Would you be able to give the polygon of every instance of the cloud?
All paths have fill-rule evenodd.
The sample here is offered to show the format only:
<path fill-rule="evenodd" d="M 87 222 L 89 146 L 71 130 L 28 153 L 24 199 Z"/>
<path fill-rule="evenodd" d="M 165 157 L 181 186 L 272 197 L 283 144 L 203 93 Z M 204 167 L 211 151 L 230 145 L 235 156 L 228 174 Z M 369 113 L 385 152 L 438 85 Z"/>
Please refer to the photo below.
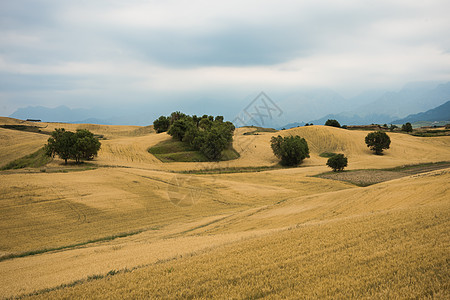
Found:
<path fill-rule="evenodd" d="M 189 99 L 196 97 L 221 98 L 224 91 L 234 96 L 260 90 L 293 90 L 302 87 L 329 87 L 341 92 L 355 93 L 366 88 L 398 87 L 411 80 L 437 80 L 448 81 L 450 77 L 450 39 L 450 23 L 447 16 L 450 6 L 447 1 L 383 1 L 365 2 L 353 0 L 321 1 L 203 1 L 113 1 L 107 0 L 70 2 L 51 0 L 24 1 L 1 1 L 0 6 L 0 101 L 9 104 L 0 106 L 0 113 L 12 110 L 21 97 L 34 104 L 45 99 L 59 99 L 57 104 L 74 105 L 74 95 L 106 104 L 113 98 L 118 102 L 123 95 L 134 95 L 126 101 L 143 101 L 147 95 L 158 95 L 158 101 L 189 93 Z"/>

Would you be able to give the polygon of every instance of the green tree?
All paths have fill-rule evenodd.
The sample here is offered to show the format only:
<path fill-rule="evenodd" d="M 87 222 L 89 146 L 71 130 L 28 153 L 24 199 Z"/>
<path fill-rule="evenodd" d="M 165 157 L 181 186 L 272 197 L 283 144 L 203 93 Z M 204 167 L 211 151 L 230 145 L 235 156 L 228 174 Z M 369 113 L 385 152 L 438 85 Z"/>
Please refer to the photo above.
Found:
<path fill-rule="evenodd" d="M 62 159 L 64 159 L 66 165 L 68 159 L 70 159 L 74 156 L 76 139 L 74 132 L 67 131 L 63 128 L 59 128 L 54 130 L 48 140 L 48 142 L 45 146 L 45 150 L 47 155 L 53 157 L 57 155 Z"/>
<path fill-rule="evenodd" d="M 305 158 L 309 157 L 309 150 L 308 145 L 305 139 L 298 136 L 293 136 L 283 137 L 279 135 L 279 136 L 271 138 L 271 147 L 276 157 L 281 158 L 281 164 L 288 166 L 295 166 L 301 163 Z"/>
<path fill-rule="evenodd" d="M 380 155 L 382 154 L 384 148 L 385 149 L 389 149 L 390 144 L 391 142 L 389 137 L 385 132 L 379 131 L 375 131 L 377 132 L 372 132 L 368 134 L 365 138 L 365 141 L 370 150 L 375 151 L 375 154 Z"/>
<path fill-rule="evenodd" d="M 329 158 L 326 164 L 328 166 L 334 170 L 332 171 L 342 171 L 347 165 L 348 161 L 347 157 L 344 156 L 344 154 L 336 154 Z"/>
<path fill-rule="evenodd" d="M 190 122 L 189 118 L 183 117 L 185 118 L 178 119 L 175 121 L 173 123 L 169 128 L 168 133 L 170 135 L 174 138 L 179 140 L 182 141 L 184 136 L 186 132 L 190 126 L 194 126 L 193 122 Z"/>
<path fill-rule="evenodd" d="M 154 128 L 155 129 L 157 133 L 165 132 L 169 129 L 170 123 L 170 118 L 169 118 L 165 116 L 161 116 L 153 122 Z"/>
<path fill-rule="evenodd" d="M 412 132 L 413 130 L 411 123 L 407 122 L 408 123 L 403 124 L 401 130 L 407 132 Z"/>
<path fill-rule="evenodd" d="M 223 127 L 213 126 L 210 131 L 206 132 L 203 142 L 201 146 L 200 150 L 208 159 L 215 160 L 220 160 L 222 151 L 228 146 L 228 142 Z"/>
<path fill-rule="evenodd" d="M 92 160 L 97 154 L 101 146 L 101 144 L 98 139 L 93 133 L 88 130 L 84 129 L 78 129 L 75 134 L 75 142 L 73 154 L 73 157 L 78 164 L 82 160 Z"/>
<path fill-rule="evenodd" d="M 337 120 L 333 119 L 329 119 L 325 122 L 325 126 L 339 127 L 338 128 L 340 127 L 340 123 Z"/>

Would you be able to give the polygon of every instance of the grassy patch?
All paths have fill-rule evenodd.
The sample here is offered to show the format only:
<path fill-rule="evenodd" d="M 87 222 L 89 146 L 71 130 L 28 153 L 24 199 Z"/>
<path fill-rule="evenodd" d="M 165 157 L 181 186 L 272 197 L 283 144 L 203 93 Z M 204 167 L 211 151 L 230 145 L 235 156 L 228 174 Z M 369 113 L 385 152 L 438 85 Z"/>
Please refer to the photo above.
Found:
<path fill-rule="evenodd" d="M 432 171 L 450 167 L 450 162 L 443 161 L 445 162 L 429 163 L 425 163 L 421 164 L 400 166 L 395 168 L 379 169 L 353 170 L 349 170 L 341 172 L 327 172 L 316 175 L 314 177 L 344 181 L 363 187 L 403 177 Z"/>
<path fill-rule="evenodd" d="M 43 166 L 50 162 L 52 160 L 51 157 L 46 156 L 44 148 L 42 148 L 37 151 L 33 153 L 23 157 L 15 160 L 9 163 L 0 169 L 1 170 L 19 169 L 28 167 L 31 168 L 38 168 Z"/>
<path fill-rule="evenodd" d="M 245 173 L 258 172 L 283 168 L 283 167 L 279 165 L 274 165 L 276 166 L 271 166 L 249 167 L 241 167 L 219 168 L 215 168 L 199 170 L 192 170 L 182 171 L 178 173 L 187 174 L 218 174 L 239 173 Z"/>
<path fill-rule="evenodd" d="M 149 148 L 148 152 L 152 154 L 156 157 L 163 162 L 206 162 L 210 161 L 205 155 L 189 146 L 188 144 L 172 139 L 163 141 L 154 146 Z M 225 161 L 235 159 L 240 156 L 238 152 L 231 147 L 222 151 L 222 156 L 221 161 Z"/>
<path fill-rule="evenodd" d="M 413 131 L 411 135 L 421 137 L 430 137 L 445 136 L 449 136 L 450 134 L 450 129 L 438 129 L 434 130 L 417 130 Z"/>
<path fill-rule="evenodd" d="M 138 231 L 127 232 L 101 238 L 92 240 L 89 240 L 85 242 L 69 245 L 54 248 L 50 248 L 34 250 L 20 253 L 14 253 L 6 255 L 0 257 L 0 261 L 8 260 L 9 259 L 18 258 L 35 255 L 53 251 L 65 250 L 98 242 L 116 240 L 114 239 L 126 237 L 138 234 L 143 232 L 145 230 L 136 230 Z M 156 229 L 151 228 L 155 231 Z"/>
<path fill-rule="evenodd" d="M 260 133 L 265 132 L 269 132 L 273 133 L 278 131 L 277 130 L 272 128 L 266 128 L 254 126 L 249 126 L 245 128 L 254 128 L 255 130 L 253 131 L 244 133 L 243 135 L 258 135 Z"/>
<path fill-rule="evenodd" d="M 328 152 L 324 152 L 319 154 L 320 157 L 329 158 L 334 157 L 332 156 L 336 155 L 336 153 Z"/>

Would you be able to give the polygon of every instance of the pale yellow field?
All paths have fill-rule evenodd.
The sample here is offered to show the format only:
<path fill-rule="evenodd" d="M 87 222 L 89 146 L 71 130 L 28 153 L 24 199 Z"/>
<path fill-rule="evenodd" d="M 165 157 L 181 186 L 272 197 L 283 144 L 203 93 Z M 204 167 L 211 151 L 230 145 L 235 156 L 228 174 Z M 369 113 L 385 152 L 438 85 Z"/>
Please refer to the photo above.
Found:
<path fill-rule="evenodd" d="M 162 163 L 146 151 L 149 147 L 170 137 L 166 134 L 156 134 L 151 127 L 57 124 L 67 129 L 86 128 L 105 136 L 99 156 L 92 162 L 98 169 L 63 173 L 60 159 L 55 159 L 44 174 L 38 170 L 0 172 L 0 257 L 25 255 L 0 261 L 0 297 L 10 297 L 38 292 L 39 298 L 276 298 L 449 298 L 450 276 L 448 265 L 450 244 L 450 168 L 397 179 L 366 187 L 310 176 L 329 170 L 325 165 L 326 159 L 318 156 L 323 152 L 340 152 L 349 157 L 349 169 L 384 168 L 416 163 L 450 160 L 450 137 L 418 138 L 403 134 L 389 134 L 393 143 L 383 156 L 374 156 L 363 143 L 367 132 L 316 126 L 297 128 L 273 134 L 243 135 L 249 128 L 236 130 L 234 146 L 242 157 L 232 161 L 215 163 Z M 312 156 L 297 168 L 276 169 L 260 172 L 203 175 L 181 174 L 174 171 L 235 167 L 271 166 L 277 162 L 270 149 L 270 137 L 277 134 L 298 134 L 308 141 Z M 5 159 L 11 161 L 19 148 L 23 157 L 46 143 L 47 135 L 0 129 L 0 136 L 8 137 L 13 149 L 0 139 Z M 80 280 L 84 281 L 70 287 L 54 289 L 61 285 L 69 285 Z M 5 125 L 20 121 L 3 119 Z M 41 254 L 30 255 L 32 250 Z"/>

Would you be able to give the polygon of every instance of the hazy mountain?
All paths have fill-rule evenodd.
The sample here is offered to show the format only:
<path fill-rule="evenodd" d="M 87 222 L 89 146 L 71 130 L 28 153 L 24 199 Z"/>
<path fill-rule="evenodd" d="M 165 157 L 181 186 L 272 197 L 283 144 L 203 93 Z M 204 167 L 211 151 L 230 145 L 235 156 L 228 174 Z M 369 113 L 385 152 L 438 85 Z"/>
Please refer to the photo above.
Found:
<path fill-rule="evenodd" d="M 437 107 L 450 99 L 450 83 L 440 84 L 431 82 L 406 84 L 402 89 L 396 92 L 387 92 L 379 90 L 365 92 L 355 97 L 345 98 L 331 89 L 302 89 L 288 94 L 281 92 L 270 92 L 268 96 L 278 107 L 281 113 L 277 110 L 276 116 L 264 119 L 264 124 L 237 124 L 238 126 L 247 125 L 257 125 L 276 128 L 288 127 L 295 123 L 301 124 L 305 122 L 317 124 L 324 124 L 327 119 L 336 119 L 342 124 L 353 125 L 377 123 L 382 124 Z M 39 106 L 31 106 L 19 109 L 9 116 L 20 119 L 30 118 L 53 122 L 87 123 L 129 125 L 148 125 L 161 115 L 168 115 L 173 111 L 179 110 L 189 114 L 204 115 L 202 114 L 222 115 L 228 120 L 232 121 L 248 109 L 247 115 L 256 110 L 263 114 L 265 113 L 262 103 L 254 102 L 253 95 L 249 95 L 248 99 L 230 101 L 226 99 L 193 98 L 188 101 L 175 100 L 157 106 L 150 104 L 156 102 L 142 103 L 133 105 L 118 102 L 114 105 L 85 109 L 72 109 L 65 106 L 50 108 Z"/>
<path fill-rule="evenodd" d="M 76 122 L 87 119 L 95 117 L 95 112 L 87 109 L 72 109 L 62 105 L 55 108 L 49 108 L 41 106 L 29 106 L 24 108 L 20 108 L 10 115 L 10 117 L 21 119 L 39 119 L 43 121 L 50 122 Z"/>
<path fill-rule="evenodd" d="M 289 129 L 301 126 L 303 126 L 307 123 L 302 122 L 298 123 L 300 122 L 293 122 L 295 123 L 290 123 L 280 127 L 276 128 L 278 130 L 282 130 L 283 128 L 285 129 Z"/>
<path fill-rule="evenodd" d="M 333 119 L 337 120 L 342 125 L 365 125 L 374 123 L 375 124 L 389 124 L 392 119 L 391 115 L 379 114 L 370 114 L 362 116 L 356 114 L 348 113 L 342 113 L 338 114 L 330 114 L 318 119 L 309 122 L 318 125 L 324 125 L 328 119 Z"/>
<path fill-rule="evenodd" d="M 364 115 L 374 113 L 384 115 L 389 115 L 395 118 L 401 118 L 411 114 L 413 114 L 431 109 L 444 103 L 450 99 L 450 82 L 443 84 L 438 84 L 418 82 L 420 83 L 410 83 L 406 85 L 398 92 L 389 92 L 385 93 L 375 101 L 358 107 L 353 111 L 359 115 Z"/>
<path fill-rule="evenodd" d="M 432 122 L 437 121 L 450 121 L 450 100 L 445 103 L 435 108 L 422 113 L 414 114 L 410 115 L 405 118 L 397 120 L 392 121 L 392 123 L 397 124 L 403 124 L 407 122 L 414 123 L 414 122 L 423 121 L 428 121 Z"/>
<path fill-rule="evenodd" d="M 415 83 L 410 83 L 406 85 L 398 92 L 388 92 L 380 93 L 379 91 L 364 93 L 356 97 L 352 98 L 351 102 L 362 103 L 371 100 L 370 102 L 357 106 L 351 110 L 337 113 L 333 113 L 317 119 L 309 121 L 315 124 L 321 125 L 325 123 L 327 119 L 335 119 L 339 121 L 341 125 L 355 125 L 370 124 L 374 123 L 379 124 L 390 124 L 393 120 L 410 114 L 428 110 L 441 104 L 450 99 L 450 83 L 440 84 L 432 82 L 419 82 Z"/>

